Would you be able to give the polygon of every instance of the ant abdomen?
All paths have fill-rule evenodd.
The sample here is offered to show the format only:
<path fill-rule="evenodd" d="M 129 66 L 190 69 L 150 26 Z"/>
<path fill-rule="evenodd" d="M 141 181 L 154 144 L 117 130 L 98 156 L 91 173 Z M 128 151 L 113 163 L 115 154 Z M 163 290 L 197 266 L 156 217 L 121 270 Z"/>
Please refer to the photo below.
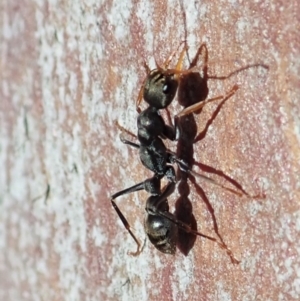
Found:
<path fill-rule="evenodd" d="M 175 187 L 175 183 L 169 183 L 162 193 L 162 194 L 155 196 L 154 195 L 149 197 L 146 204 L 146 209 L 147 215 L 145 221 L 144 227 L 149 239 L 154 246 L 160 251 L 167 254 L 175 254 L 177 241 L 178 231 L 178 227 L 176 223 L 174 223 L 175 218 L 174 215 L 169 212 L 169 207 L 167 197 L 173 192 Z"/>
<path fill-rule="evenodd" d="M 151 106 L 159 110 L 167 107 L 171 103 L 175 96 L 178 86 L 178 81 L 173 74 L 165 74 L 161 69 L 154 69 L 148 76 L 145 83 L 143 93 L 144 100 Z"/>
<path fill-rule="evenodd" d="M 163 216 L 152 214 L 148 212 L 148 214 L 145 220 L 145 231 L 150 241 L 155 247 L 157 249 L 162 252 L 166 254 L 175 254 L 177 241 L 178 232 L 178 228 L 176 224 L 167 218 Z M 174 218 L 172 214 L 168 212 L 164 212 L 170 215 L 170 218 Z"/>

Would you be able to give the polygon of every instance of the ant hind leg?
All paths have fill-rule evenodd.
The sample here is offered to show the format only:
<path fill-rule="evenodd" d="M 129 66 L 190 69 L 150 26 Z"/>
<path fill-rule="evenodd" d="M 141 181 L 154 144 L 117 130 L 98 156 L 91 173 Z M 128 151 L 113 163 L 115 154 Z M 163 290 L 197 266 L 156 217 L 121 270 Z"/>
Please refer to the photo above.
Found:
<path fill-rule="evenodd" d="M 112 198 L 111 201 L 113 207 L 116 211 L 124 226 L 136 243 L 137 244 L 137 248 L 136 252 L 128 252 L 128 254 L 134 256 L 138 256 L 141 252 L 142 251 L 140 242 L 138 240 L 131 230 L 130 226 L 127 220 L 121 211 L 116 204 Z"/>
<path fill-rule="evenodd" d="M 134 185 L 134 186 L 127 188 L 114 194 L 110 197 L 111 203 L 113 207 L 117 213 L 124 226 L 136 243 L 137 244 L 137 248 L 136 252 L 129 252 L 129 254 L 135 256 L 139 255 L 142 251 L 143 247 L 141 249 L 141 245 L 140 243 L 132 231 L 130 225 L 125 217 L 119 208 L 114 200 L 118 197 L 123 195 L 141 190 L 145 190 L 152 195 L 159 195 L 161 190 L 160 185 L 160 177 L 155 176 L 142 182 Z"/>

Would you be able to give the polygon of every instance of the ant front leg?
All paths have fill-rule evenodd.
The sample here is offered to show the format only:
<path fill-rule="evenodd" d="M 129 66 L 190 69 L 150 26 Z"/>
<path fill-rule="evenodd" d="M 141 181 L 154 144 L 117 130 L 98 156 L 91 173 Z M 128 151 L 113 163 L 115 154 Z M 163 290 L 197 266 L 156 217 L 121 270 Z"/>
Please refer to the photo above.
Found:
<path fill-rule="evenodd" d="M 229 98 L 233 95 L 235 94 L 235 93 L 238 89 L 238 85 L 234 85 L 232 89 L 225 95 L 220 96 L 205 100 L 205 101 L 197 103 L 188 107 L 184 109 L 178 114 L 174 117 L 174 123 L 176 122 L 176 118 L 177 119 L 180 117 L 185 116 L 201 109 L 207 104 L 211 102 L 216 101 L 221 99 L 225 100 Z"/>
<path fill-rule="evenodd" d="M 131 141 L 127 139 L 122 136 L 120 136 L 120 138 L 121 142 L 132 147 L 139 149 L 140 147 L 140 145 Z"/>
<path fill-rule="evenodd" d="M 168 70 L 167 69 L 171 61 L 175 55 L 178 51 L 180 47 L 183 43 L 185 44 L 184 47 L 179 56 L 179 59 L 176 66 L 176 69 L 181 69 L 181 65 L 183 60 L 184 51 L 185 53 L 187 50 L 187 48 L 186 41 L 182 41 L 179 45 L 176 50 L 171 53 L 171 54 L 163 64 L 163 66 L 161 67 L 156 63 L 157 68 L 160 68 L 164 70 Z"/>
<path fill-rule="evenodd" d="M 127 230 L 136 243 L 137 245 L 137 251 L 135 252 L 131 252 L 128 254 L 135 256 L 139 255 L 142 251 L 140 242 L 138 240 L 131 230 L 131 228 L 127 220 L 117 205 L 114 200 L 118 197 L 123 195 L 141 190 L 145 190 L 151 194 L 152 195 L 159 195 L 160 193 L 160 177 L 155 176 L 151 178 L 144 181 L 133 186 L 118 192 L 112 195 L 110 199 L 111 203 L 113 207 L 116 211 L 124 226 Z"/>
<path fill-rule="evenodd" d="M 115 126 L 123 133 L 121 135 L 125 134 L 124 133 L 136 139 L 138 137 L 135 134 L 130 131 L 119 124 L 118 121 L 116 121 L 114 122 Z M 124 136 L 120 136 L 121 141 L 123 142 L 123 138 L 122 137 Z"/>

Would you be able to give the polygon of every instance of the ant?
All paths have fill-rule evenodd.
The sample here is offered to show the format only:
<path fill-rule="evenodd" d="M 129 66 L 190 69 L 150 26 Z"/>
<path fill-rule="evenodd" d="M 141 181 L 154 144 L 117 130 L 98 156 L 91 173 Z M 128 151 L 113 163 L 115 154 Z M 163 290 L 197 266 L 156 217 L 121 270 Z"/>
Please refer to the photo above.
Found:
<path fill-rule="evenodd" d="M 146 209 L 147 214 L 144 227 L 151 243 L 160 251 L 167 254 L 175 254 L 178 230 L 178 227 L 188 233 L 204 237 L 217 243 L 221 248 L 225 249 L 230 258 L 233 263 L 238 263 L 232 253 L 224 243 L 219 242 L 214 238 L 193 230 L 190 226 L 177 219 L 173 214 L 169 212 L 169 207 L 167 199 L 174 191 L 176 184 L 176 175 L 173 164 L 177 164 L 180 170 L 186 173 L 198 176 L 226 189 L 232 190 L 216 183 L 211 179 L 191 171 L 185 162 L 176 157 L 176 155 L 167 149 L 162 139 L 168 139 L 174 141 L 179 139 L 181 130 L 178 121 L 179 117 L 190 114 L 203 108 L 203 106 L 210 102 L 231 97 L 237 91 L 238 87 L 236 84 L 225 96 L 218 96 L 190 106 L 184 109 L 178 114 L 174 118 L 173 126 L 167 125 L 161 116 L 159 111 L 168 107 L 175 97 L 181 77 L 194 71 L 192 65 L 186 70 L 182 70 L 182 65 L 185 51 L 187 52 L 186 43 L 179 56 L 175 69 L 167 68 L 178 49 L 174 51 L 161 67 L 156 63 L 157 68 L 152 70 L 144 63 L 147 72 L 147 76 L 141 89 L 136 104 L 136 109 L 139 114 L 137 120 L 137 126 L 138 130 L 137 134 L 138 144 L 126 139 L 122 136 L 120 137 L 122 142 L 138 149 L 141 161 L 143 165 L 154 173 L 153 177 L 135 185 L 113 194 L 110 199 L 113 206 L 125 227 L 137 244 L 137 251 L 129 253 L 136 256 L 142 251 L 140 243 L 131 230 L 128 222 L 116 204 L 114 199 L 122 195 L 140 190 L 144 190 L 151 195 L 146 202 Z M 161 191 L 161 181 L 163 177 L 167 177 L 168 183 L 165 188 Z M 149 107 L 142 111 L 139 106 L 143 98 Z M 202 43 L 197 52 L 196 57 L 198 57 L 206 46 Z M 123 131 L 129 132 L 120 126 L 117 126 Z"/>

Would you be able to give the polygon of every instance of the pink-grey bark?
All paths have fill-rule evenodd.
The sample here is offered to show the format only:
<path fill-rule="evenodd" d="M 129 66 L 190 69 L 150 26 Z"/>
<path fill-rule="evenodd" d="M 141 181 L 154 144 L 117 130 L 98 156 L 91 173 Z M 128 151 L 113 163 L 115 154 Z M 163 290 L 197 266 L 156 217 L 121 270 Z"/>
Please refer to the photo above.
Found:
<path fill-rule="evenodd" d="M 300 80 L 299 2 L 295 1 L 181 1 L 176 0 L 162 1 L 64 1 L 30 1 L 3 0 L 1 4 L 0 131 L 0 159 L 2 170 L 0 177 L 0 300 L 8 300 L 244 300 L 300 300 L 300 293 Z M 160 64 L 186 37 L 189 48 L 189 55 L 192 59 L 200 44 L 206 42 L 209 56 L 208 73 L 215 76 L 223 76 L 247 65 L 261 64 L 238 73 L 225 80 L 208 80 L 209 97 L 222 95 L 237 83 L 240 89 L 218 109 L 218 103 L 211 103 L 193 117 L 198 134 L 204 130 L 212 115 L 216 114 L 206 132 L 191 146 L 195 161 L 202 163 L 192 167 L 226 186 L 237 188 L 222 176 L 217 175 L 212 171 L 220 171 L 252 196 L 265 194 L 265 198 L 239 197 L 197 178 L 195 184 L 188 180 L 190 206 L 199 231 L 217 237 L 213 222 L 213 214 L 221 236 L 241 264 L 233 265 L 224 250 L 208 240 L 197 238 L 186 256 L 178 250 L 175 256 L 162 255 L 147 241 L 140 257 L 129 256 L 126 252 L 135 250 L 135 244 L 122 225 L 109 201 L 111 194 L 145 179 L 151 175 L 140 163 L 137 152 L 120 143 L 115 120 L 131 131 L 136 132 L 135 101 L 145 77 L 144 60 L 154 69 L 156 60 Z M 144 241 L 143 221 L 146 193 L 140 192 L 116 200 L 140 241 Z M 169 201 L 173 212 L 180 196 L 177 191 Z M 169 115 L 174 115 L 182 109 L 175 100 Z M 176 142 L 167 145 L 178 153 Z M 197 67 L 201 71 L 201 59 Z M 208 209 L 209 203 L 214 211 Z"/>

